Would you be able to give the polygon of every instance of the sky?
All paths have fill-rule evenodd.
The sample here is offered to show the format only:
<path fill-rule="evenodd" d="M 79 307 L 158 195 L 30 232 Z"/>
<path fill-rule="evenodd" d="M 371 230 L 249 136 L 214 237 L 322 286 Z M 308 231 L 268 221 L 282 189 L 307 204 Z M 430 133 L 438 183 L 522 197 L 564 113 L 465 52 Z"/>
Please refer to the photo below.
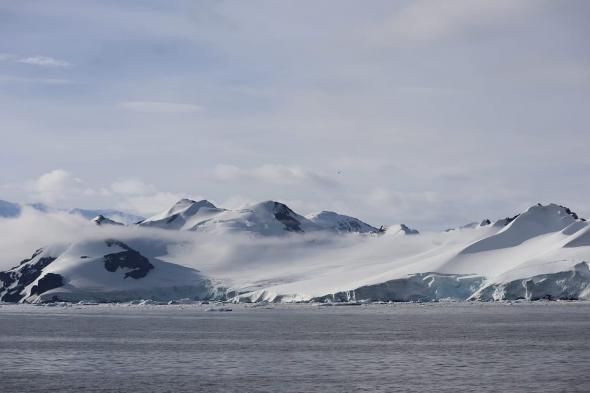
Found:
<path fill-rule="evenodd" d="M 536 203 L 559 202 L 586 217 L 590 216 L 590 157 L 590 3 L 584 0 L 556 1 L 534 0 L 372 1 L 323 0 L 305 1 L 54 1 L 0 1 L 0 199 L 25 203 L 42 202 L 58 207 L 115 208 L 146 215 L 163 210 L 182 197 L 205 198 L 222 207 L 233 208 L 265 200 L 280 200 L 302 214 L 331 209 L 379 225 L 403 222 L 419 229 L 441 229 L 487 218 L 499 218 L 519 212 Z"/>

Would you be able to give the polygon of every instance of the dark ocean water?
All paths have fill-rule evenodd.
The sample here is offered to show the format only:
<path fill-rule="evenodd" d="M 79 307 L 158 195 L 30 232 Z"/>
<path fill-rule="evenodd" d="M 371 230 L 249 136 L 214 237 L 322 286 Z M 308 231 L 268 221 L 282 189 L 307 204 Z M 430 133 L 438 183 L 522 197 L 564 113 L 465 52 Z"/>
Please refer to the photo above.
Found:
<path fill-rule="evenodd" d="M 339 307 L 283 306 L 270 309 L 232 306 L 234 312 L 206 312 L 204 306 L 77 306 L 69 308 L 0 305 L 0 391 L 7 392 L 311 392 L 458 392 L 590 392 L 590 303 L 536 303 L 527 305 L 451 304 Z"/>

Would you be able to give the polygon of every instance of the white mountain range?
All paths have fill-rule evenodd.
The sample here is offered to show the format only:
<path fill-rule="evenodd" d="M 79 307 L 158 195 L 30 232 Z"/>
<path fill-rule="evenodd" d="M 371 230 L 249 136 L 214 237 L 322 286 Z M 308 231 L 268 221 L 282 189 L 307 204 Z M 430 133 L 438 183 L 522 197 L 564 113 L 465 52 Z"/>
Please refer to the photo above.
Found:
<path fill-rule="evenodd" d="M 444 300 L 590 299 L 590 226 L 569 209 L 555 204 L 535 205 L 513 217 L 495 221 L 487 220 L 442 232 L 419 232 L 401 224 L 378 229 L 353 217 L 325 211 L 304 217 L 280 202 L 268 201 L 235 210 L 219 208 L 207 201 L 182 199 L 167 210 L 134 224 L 123 225 L 103 214 L 88 222 L 89 229 L 70 242 L 44 246 L 9 270 L 0 273 L 0 301 L 11 302 L 79 301 L 120 302 L 141 299 L 164 301 L 183 299 L 203 300 L 214 299 L 244 302 L 439 301 Z"/>

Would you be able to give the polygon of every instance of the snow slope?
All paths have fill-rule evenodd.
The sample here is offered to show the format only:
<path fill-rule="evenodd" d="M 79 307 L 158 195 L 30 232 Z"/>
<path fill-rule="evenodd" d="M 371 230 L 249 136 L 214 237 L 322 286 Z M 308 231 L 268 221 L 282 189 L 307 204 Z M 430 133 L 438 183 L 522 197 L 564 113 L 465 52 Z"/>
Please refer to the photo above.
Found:
<path fill-rule="evenodd" d="M 555 299 L 586 298 L 590 281 L 585 273 L 585 262 L 590 260 L 590 234 L 587 223 L 577 218 L 566 208 L 552 204 L 545 206 L 533 206 L 504 227 L 488 225 L 437 234 L 431 233 L 418 236 L 383 236 L 343 249 L 323 251 L 322 258 L 332 263 L 322 265 L 318 263 L 308 266 L 310 274 L 306 275 L 303 268 L 298 270 L 298 276 L 283 277 L 282 282 L 236 296 L 236 301 L 287 301 L 306 301 L 318 299 L 423 300 L 438 300 L 442 298 L 491 300 L 550 297 Z M 515 282 L 534 278 L 542 280 L 562 283 L 539 287 L 533 292 L 517 291 Z M 453 283 L 454 291 L 448 291 L 449 283 Z M 499 287 L 509 289 L 495 291 Z M 569 282 L 563 277 L 572 277 Z M 474 283 L 482 284 L 478 289 Z M 563 289 L 556 290 L 555 285 Z"/>
<path fill-rule="evenodd" d="M 308 215 L 306 218 L 321 227 L 330 230 L 337 232 L 375 233 L 378 232 L 378 229 L 356 218 L 340 214 L 330 211 L 321 211 L 321 212 Z"/>

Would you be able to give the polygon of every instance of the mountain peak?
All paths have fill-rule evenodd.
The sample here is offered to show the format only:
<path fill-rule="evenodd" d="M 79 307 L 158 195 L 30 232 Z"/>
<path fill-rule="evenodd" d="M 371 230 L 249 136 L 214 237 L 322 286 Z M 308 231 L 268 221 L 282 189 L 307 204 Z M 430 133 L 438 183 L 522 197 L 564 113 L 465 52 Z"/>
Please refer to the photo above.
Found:
<path fill-rule="evenodd" d="M 169 209 L 166 212 L 159 214 L 168 217 L 172 216 L 176 214 L 182 213 L 186 215 L 191 215 L 197 212 L 201 208 L 216 208 L 216 206 L 210 202 L 206 200 L 201 200 L 197 201 L 187 198 L 183 198 L 177 202 Z"/>
<path fill-rule="evenodd" d="M 172 207 L 165 211 L 155 215 L 137 224 L 144 226 L 154 226 L 169 229 L 179 229 L 185 225 L 193 218 L 201 214 L 203 210 L 205 211 L 218 210 L 214 204 L 206 200 L 195 201 L 187 198 L 183 198 L 176 202 Z"/>
<path fill-rule="evenodd" d="M 92 219 L 92 221 L 97 225 L 123 225 L 123 224 L 114 220 L 108 218 L 102 215 L 99 215 Z"/>
<path fill-rule="evenodd" d="M 378 232 L 378 229 L 356 218 L 331 211 L 321 211 L 321 212 L 310 214 L 306 218 L 322 227 L 338 232 L 374 233 Z"/>
<path fill-rule="evenodd" d="M 173 209 L 175 207 L 182 208 L 186 208 L 194 205 L 198 205 L 202 207 L 208 207 L 215 208 L 215 205 L 210 202 L 207 200 L 201 200 L 197 201 L 187 198 L 182 198 L 173 205 Z"/>
<path fill-rule="evenodd" d="M 270 210 L 274 211 L 275 210 L 287 208 L 287 209 L 291 210 L 287 205 L 281 202 L 271 200 L 267 200 L 267 201 L 260 202 L 253 205 L 252 206 L 253 209 L 259 209 Z"/>
<path fill-rule="evenodd" d="M 580 218 L 575 212 L 564 206 L 553 203 L 545 205 L 539 203 L 530 207 L 524 212 L 513 217 L 504 220 L 508 220 L 507 224 L 508 224 L 514 221 L 535 220 L 567 222 L 579 220 L 585 220 Z"/>
<path fill-rule="evenodd" d="M 491 221 L 490 220 L 486 218 L 487 219 L 482 220 L 480 224 L 478 225 L 481 227 L 491 225 Z"/>

